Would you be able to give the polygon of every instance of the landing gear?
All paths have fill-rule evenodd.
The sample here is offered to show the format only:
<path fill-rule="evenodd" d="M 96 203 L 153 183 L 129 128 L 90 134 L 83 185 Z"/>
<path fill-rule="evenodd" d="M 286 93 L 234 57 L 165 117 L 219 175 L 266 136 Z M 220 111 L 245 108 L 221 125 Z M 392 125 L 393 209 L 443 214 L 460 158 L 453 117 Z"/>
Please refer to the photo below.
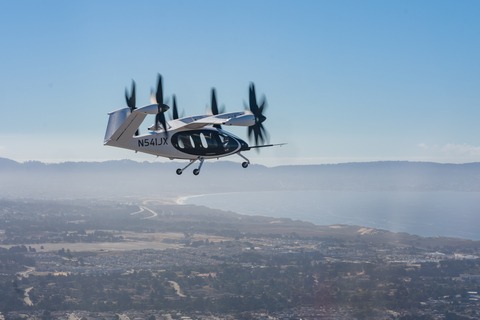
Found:
<path fill-rule="evenodd" d="M 204 157 L 200 157 L 200 163 L 198 169 L 194 169 L 193 172 L 194 175 L 198 175 L 199 174 L 204 161 Z"/>
<path fill-rule="evenodd" d="M 239 152 L 237 154 L 246 161 L 242 163 L 242 167 L 245 168 L 247 168 L 250 163 L 250 161 Z"/>
<path fill-rule="evenodd" d="M 196 159 L 194 160 L 190 160 L 190 163 L 182 169 L 178 168 L 176 171 L 177 176 L 178 175 L 181 175 L 183 172 L 185 170 L 196 161 Z"/>
<path fill-rule="evenodd" d="M 196 175 L 198 175 L 199 174 L 204 161 L 204 157 L 199 157 L 198 159 L 190 160 L 190 163 L 182 169 L 180 168 L 177 169 L 176 172 L 177 175 L 181 175 L 188 167 L 198 160 L 200 160 L 200 163 L 198 168 L 193 170 L 193 174 Z"/>

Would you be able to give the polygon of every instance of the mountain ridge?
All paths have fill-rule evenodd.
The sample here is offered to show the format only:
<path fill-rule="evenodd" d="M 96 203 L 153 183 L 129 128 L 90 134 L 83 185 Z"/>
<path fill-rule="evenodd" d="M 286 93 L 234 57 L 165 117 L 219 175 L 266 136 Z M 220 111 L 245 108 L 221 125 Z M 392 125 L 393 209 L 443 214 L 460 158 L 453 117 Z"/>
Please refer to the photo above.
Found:
<path fill-rule="evenodd" d="M 0 198 L 55 198 L 110 197 L 176 197 L 186 195 L 231 192 L 305 190 L 380 191 L 459 191 L 480 192 L 480 163 L 454 164 L 445 164 L 429 162 L 388 161 L 309 165 L 295 165 L 272 167 L 252 164 L 244 170 L 239 163 L 224 161 L 209 161 L 205 163 L 199 176 L 194 176 L 191 172 L 194 165 L 179 176 L 175 174 L 175 170 L 187 164 L 179 162 L 137 162 L 129 159 L 98 162 L 79 162 L 47 163 L 32 161 L 21 163 L 5 158 L 0 158 Z"/>

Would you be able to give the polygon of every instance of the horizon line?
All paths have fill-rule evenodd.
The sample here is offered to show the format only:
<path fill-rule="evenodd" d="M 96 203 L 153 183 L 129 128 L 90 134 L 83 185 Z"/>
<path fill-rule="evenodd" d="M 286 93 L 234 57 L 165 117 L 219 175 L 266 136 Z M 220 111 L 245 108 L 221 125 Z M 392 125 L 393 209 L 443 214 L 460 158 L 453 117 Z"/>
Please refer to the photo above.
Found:
<path fill-rule="evenodd" d="M 261 165 L 267 167 L 296 166 L 327 165 L 349 164 L 360 163 L 398 162 L 423 163 L 446 164 L 452 164 L 459 165 L 480 163 L 480 161 L 462 162 L 435 161 L 434 159 L 398 159 L 393 158 L 381 159 L 368 159 L 362 160 L 358 158 L 356 160 L 352 159 L 343 158 L 266 158 L 269 159 L 292 159 L 295 163 L 287 164 L 267 165 L 263 163 L 250 163 L 253 165 Z M 13 159 L 0 157 L 0 159 L 6 159 L 20 164 L 24 164 L 30 162 L 37 162 L 45 164 L 79 163 L 100 163 L 114 161 L 130 161 L 140 163 L 148 162 L 149 163 L 168 163 L 170 162 L 175 163 L 182 162 L 183 159 L 178 159 L 162 161 L 155 160 L 137 159 L 126 158 L 118 159 Z M 217 162 L 241 163 L 241 161 L 228 160 L 206 159 L 207 160 L 214 160 Z M 297 163 L 301 160 L 307 161 L 316 160 L 321 160 L 316 163 L 311 162 L 309 163 Z M 335 162 L 331 161 L 324 161 L 328 159 L 344 160 Z"/>

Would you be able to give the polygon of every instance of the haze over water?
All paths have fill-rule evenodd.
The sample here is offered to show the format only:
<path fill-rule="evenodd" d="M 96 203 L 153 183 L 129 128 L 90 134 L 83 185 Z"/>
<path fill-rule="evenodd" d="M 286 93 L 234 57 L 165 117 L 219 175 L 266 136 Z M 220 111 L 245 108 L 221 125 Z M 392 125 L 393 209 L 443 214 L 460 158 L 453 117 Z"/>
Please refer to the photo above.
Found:
<path fill-rule="evenodd" d="M 388 230 L 394 232 L 405 232 L 426 237 L 442 236 L 475 240 L 480 240 L 480 194 L 476 192 L 410 192 L 372 191 L 362 192 L 340 191 L 277 191 L 275 192 L 256 192 L 221 194 L 206 195 L 191 197 L 182 200 L 182 204 L 192 204 L 250 215 L 257 215 L 306 221 L 319 225 L 345 224 L 362 226 Z"/>

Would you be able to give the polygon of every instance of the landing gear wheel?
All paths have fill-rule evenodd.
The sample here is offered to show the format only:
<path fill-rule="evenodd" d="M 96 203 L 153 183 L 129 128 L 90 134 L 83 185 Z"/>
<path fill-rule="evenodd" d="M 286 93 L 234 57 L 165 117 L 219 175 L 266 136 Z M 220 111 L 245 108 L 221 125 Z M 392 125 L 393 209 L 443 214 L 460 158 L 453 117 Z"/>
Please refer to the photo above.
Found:
<path fill-rule="evenodd" d="M 182 171 L 180 168 L 176 170 L 176 174 L 179 175 L 183 174 L 182 173 Z"/>
<path fill-rule="evenodd" d="M 248 166 L 248 162 L 243 162 L 242 165 L 243 168 L 247 168 Z"/>
<path fill-rule="evenodd" d="M 199 170 L 198 169 L 194 169 L 193 172 L 194 175 L 198 175 L 199 174 Z"/>

